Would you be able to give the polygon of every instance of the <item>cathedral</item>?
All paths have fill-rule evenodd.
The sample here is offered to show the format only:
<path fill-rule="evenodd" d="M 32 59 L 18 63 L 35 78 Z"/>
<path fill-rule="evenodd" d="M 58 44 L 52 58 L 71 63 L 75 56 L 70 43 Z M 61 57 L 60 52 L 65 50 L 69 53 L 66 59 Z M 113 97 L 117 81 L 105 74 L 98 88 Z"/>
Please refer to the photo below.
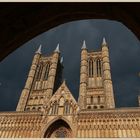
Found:
<path fill-rule="evenodd" d="M 140 137 L 140 107 L 119 108 L 115 108 L 115 103 L 113 90 L 113 86 L 111 78 L 111 74 L 108 43 L 107 45 L 106 41 L 104 37 L 101 46 L 101 50 L 97 51 L 88 51 L 85 41 L 84 41 L 81 49 L 80 72 L 79 94 L 78 101 L 75 100 L 66 83 L 62 78 L 63 60 L 60 54 L 59 43 L 53 53 L 49 56 L 42 55 L 41 50 L 41 45 L 35 53 L 29 73 L 23 90 L 22 91 L 16 110 L 17 111 L 5 112 L 0 112 L 0 137 L 3 138 L 118 138 L 131 137 L 135 138 Z"/>

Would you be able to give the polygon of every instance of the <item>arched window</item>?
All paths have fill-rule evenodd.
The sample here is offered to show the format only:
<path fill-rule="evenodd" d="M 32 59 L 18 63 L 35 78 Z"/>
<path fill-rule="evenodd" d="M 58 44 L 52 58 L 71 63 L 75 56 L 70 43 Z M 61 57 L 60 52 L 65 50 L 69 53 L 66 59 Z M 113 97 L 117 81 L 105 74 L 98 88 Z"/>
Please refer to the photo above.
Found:
<path fill-rule="evenodd" d="M 100 77 L 102 75 L 102 71 L 101 68 L 102 70 L 101 65 L 101 61 L 102 60 L 98 59 L 96 61 L 97 72 L 97 76 Z"/>
<path fill-rule="evenodd" d="M 56 101 L 55 101 L 52 108 L 52 114 L 57 114 L 58 112 L 58 105 Z"/>
<path fill-rule="evenodd" d="M 70 112 L 70 103 L 69 105 L 68 101 L 65 102 L 64 110 L 64 114 L 69 114 Z"/>
<path fill-rule="evenodd" d="M 93 96 L 91 96 L 91 104 L 93 104 Z"/>
<path fill-rule="evenodd" d="M 34 108 L 33 106 L 32 110 L 36 110 L 35 106 Z"/>
<path fill-rule="evenodd" d="M 101 104 L 100 108 L 104 108 L 103 104 L 102 106 Z"/>
<path fill-rule="evenodd" d="M 90 58 L 88 61 L 88 75 L 89 77 L 93 77 L 94 73 L 93 72 L 93 59 Z"/>
<path fill-rule="evenodd" d="M 41 63 L 40 63 L 37 68 L 36 75 L 36 80 L 40 80 L 41 78 L 43 68 L 43 64 Z"/>
<path fill-rule="evenodd" d="M 37 96 L 33 99 L 37 100 L 38 98 L 38 96 Z"/>
<path fill-rule="evenodd" d="M 91 106 L 88 106 L 87 109 L 91 109 Z"/>
<path fill-rule="evenodd" d="M 41 109 L 41 107 L 38 107 L 38 111 L 42 110 Z"/>
<path fill-rule="evenodd" d="M 25 109 L 28 111 L 31 109 L 28 107 Z"/>
<path fill-rule="evenodd" d="M 97 109 L 97 106 L 94 106 L 94 109 Z"/>
<path fill-rule="evenodd" d="M 98 96 L 98 103 L 100 103 L 100 96 Z"/>
<path fill-rule="evenodd" d="M 44 135 L 44 138 L 70 138 L 74 135 L 72 135 L 72 131 L 68 124 L 64 121 L 60 119 L 59 119 L 56 121 L 52 124 L 51 124 Z"/>
<path fill-rule="evenodd" d="M 45 67 L 45 71 L 44 80 L 47 80 L 48 78 L 50 66 L 50 63 L 47 63 Z"/>

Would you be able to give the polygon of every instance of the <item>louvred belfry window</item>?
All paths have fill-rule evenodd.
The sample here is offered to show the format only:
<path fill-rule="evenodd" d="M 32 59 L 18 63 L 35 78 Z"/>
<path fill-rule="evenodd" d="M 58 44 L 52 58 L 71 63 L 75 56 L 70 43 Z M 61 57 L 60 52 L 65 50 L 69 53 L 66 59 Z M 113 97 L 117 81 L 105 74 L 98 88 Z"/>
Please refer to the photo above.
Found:
<path fill-rule="evenodd" d="M 47 80 L 48 78 L 50 67 L 50 63 L 47 63 L 45 67 L 45 71 L 44 80 Z"/>
<path fill-rule="evenodd" d="M 101 66 L 101 61 L 102 60 L 98 59 L 96 61 L 97 74 L 98 78 L 99 77 L 102 75 Z"/>

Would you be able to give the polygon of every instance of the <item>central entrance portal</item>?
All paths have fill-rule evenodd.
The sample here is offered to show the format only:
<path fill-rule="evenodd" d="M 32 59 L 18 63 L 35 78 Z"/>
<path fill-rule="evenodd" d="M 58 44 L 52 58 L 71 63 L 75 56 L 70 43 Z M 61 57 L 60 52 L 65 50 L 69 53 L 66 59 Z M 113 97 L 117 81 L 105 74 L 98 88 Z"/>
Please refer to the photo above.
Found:
<path fill-rule="evenodd" d="M 72 136 L 72 131 L 70 127 L 65 121 L 61 120 L 58 120 L 56 121 L 52 124 L 50 125 L 45 134 L 44 137 L 49 138 L 71 138 Z"/>

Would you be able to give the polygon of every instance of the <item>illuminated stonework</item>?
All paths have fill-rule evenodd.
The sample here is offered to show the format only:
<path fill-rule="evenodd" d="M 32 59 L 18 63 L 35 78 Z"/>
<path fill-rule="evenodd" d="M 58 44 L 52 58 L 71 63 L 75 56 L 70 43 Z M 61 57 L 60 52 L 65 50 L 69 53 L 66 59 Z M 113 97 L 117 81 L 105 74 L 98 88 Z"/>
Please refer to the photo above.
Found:
<path fill-rule="evenodd" d="M 44 138 L 48 137 L 55 138 L 65 137 L 90 138 L 95 137 L 95 138 L 132 137 L 140 137 L 140 111 L 139 107 L 123 108 L 115 108 L 115 105 L 111 75 L 109 57 L 109 53 L 107 44 L 104 37 L 101 51 L 95 52 L 88 52 L 85 41 L 83 43 L 81 54 L 80 76 L 79 93 L 79 97 L 77 103 L 67 86 L 65 81 L 62 82 L 61 73 L 63 68 L 62 64 L 62 60 L 60 57 L 59 44 L 53 53 L 49 56 L 43 56 L 41 53 L 41 45 L 34 56 L 27 80 L 18 103 L 16 111 L 12 112 L 0 112 L 0 137 L 5 138 L 24 138 L 28 137 L 33 138 Z"/>

